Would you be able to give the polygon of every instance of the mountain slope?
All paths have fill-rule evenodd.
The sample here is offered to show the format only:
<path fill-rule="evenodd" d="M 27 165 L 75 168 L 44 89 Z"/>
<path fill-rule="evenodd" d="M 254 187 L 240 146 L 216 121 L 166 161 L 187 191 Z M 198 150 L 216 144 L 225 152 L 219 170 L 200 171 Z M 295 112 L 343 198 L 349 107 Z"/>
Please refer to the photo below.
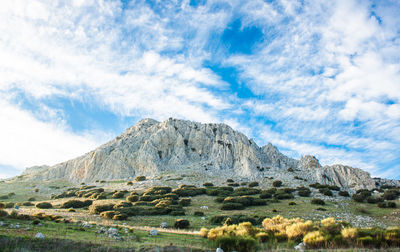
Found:
<path fill-rule="evenodd" d="M 337 185 L 348 189 L 369 188 L 375 188 L 375 183 L 368 173 L 359 169 L 341 165 L 328 166 L 322 167 L 314 157 L 306 156 L 299 160 L 287 157 L 281 153 L 271 144 L 261 147 L 241 133 L 224 124 L 204 124 L 171 118 L 163 122 L 159 122 L 151 119 L 144 119 L 128 129 L 115 139 L 82 156 L 50 167 L 44 166 L 25 169 L 23 176 L 32 179 L 66 179 L 76 182 L 100 180 L 129 179 L 139 175 L 154 177 L 160 174 L 168 172 L 180 173 L 186 171 L 201 173 L 223 179 L 234 177 L 259 180 L 266 177 L 273 177 L 294 183 L 294 176 L 303 178 L 309 182 L 316 182 Z"/>

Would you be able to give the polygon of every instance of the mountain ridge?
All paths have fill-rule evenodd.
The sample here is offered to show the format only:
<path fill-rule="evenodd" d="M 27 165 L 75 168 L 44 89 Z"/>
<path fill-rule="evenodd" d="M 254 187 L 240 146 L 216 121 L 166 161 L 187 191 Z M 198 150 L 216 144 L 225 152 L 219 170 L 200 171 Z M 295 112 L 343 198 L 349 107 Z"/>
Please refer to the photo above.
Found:
<path fill-rule="evenodd" d="M 86 182 L 98 180 L 132 179 L 136 176 L 143 175 L 149 177 L 155 177 L 165 172 L 171 172 L 192 171 L 222 178 L 233 177 L 252 180 L 261 180 L 267 177 L 272 177 L 296 184 L 301 182 L 329 184 L 352 190 L 376 188 L 375 180 L 371 178 L 369 173 L 360 169 L 338 164 L 330 166 L 321 166 L 319 162 L 315 157 L 307 155 L 298 160 L 286 156 L 270 143 L 260 147 L 252 139 L 224 124 L 208 124 L 170 118 L 162 122 L 147 118 L 139 121 L 136 125 L 130 127 L 114 139 L 85 154 L 73 159 L 51 166 L 40 166 L 26 169 L 22 174 L 25 178 L 37 180 L 44 179 L 65 179 L 76 182 Z"/>

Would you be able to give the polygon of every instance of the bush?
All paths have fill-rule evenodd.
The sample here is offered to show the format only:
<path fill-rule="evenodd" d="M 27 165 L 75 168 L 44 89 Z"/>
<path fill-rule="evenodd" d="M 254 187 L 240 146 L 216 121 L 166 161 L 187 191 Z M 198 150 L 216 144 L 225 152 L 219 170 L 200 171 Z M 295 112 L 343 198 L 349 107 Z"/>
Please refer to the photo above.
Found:
<path fill-rule="evenodd" d="M 134 180 L 137 182 L 144 181 L 146 180 L 146 177 L 144 176 L 137 176 L 137 178 L 136 176 Z"/>
<path fill-rule="evenodd" d="M 220 209 L 223 210 L 243 210 L 245 208 L 242 204 L 238 203 L 223 203 Z"/>
<path fill-rule="evenodd" d="M 116 211 L 105 211 L 100 213 L 100 217 L 107 219 L 111 219 L 116 215 L 120 213 Z"/>
<path fill-rule="evenodd" d="M 264 191 L 261 192 L 259 197 L 262 199 L 267 199 L 272 198 L 272 194 L 268 192 Z"/>
<path fill-rule="evenodd" d="M 0 217 L 7 217 L 8 216 L 8 212 L 4 210 L 0 209 Z"/>
<path fill-rule="evenodd" d="M 329 190 L 338 191 L 340 191 L 340 187 L 332 185 L 328 187 Z"/>
<path fill-rule="evenodd" d="M 71 208 L 67 210 L 69 211 L 67 212 L 76 212 L 76 210 L 72 208 Z"/>
<path fill-rule="evenodd" d="M 308 188 L 303 188 L 298 190 L 298 195 L 302 197 L 309 197 L 311 193 L 311 189 L 310 191 Z"/>
<path fill-rule="evenodd" d="M 24 203 L 23 201 L 22 206 L 33 206 L 34 204 L 29 201 L 25 202 Z"/>
<path fill-rule="evenodd" d="M 398 205 L 394 202 L 380 202 L 379 204 L 378 202 L 378 207 L 381 208 L 396 208 L 397 206 Z"/>
<path fill-rule="evenodd" d="M 352 197 L 353 200 L 357 202 L 364 202 L 368 196 L 365 194 L 354 194 Z"/>
<path fill-rule="evenodd" d="M 114 205 L 115 204 L 92 204 L 89 208 L 89 212 L 92 214 L 100 214 L 102 212 L 109 211 L 113 209 Z"/>
<path fill-rule="evenodd" d="M 213 183 L 207 182 L 202 185 L 206 187 L 210 187 L 214 186 Z"/>
<path fill-rule="evenodd" d="M 113 216 L 112 219 L 115 220 L 125 220 L 129 217 L 127 215 L 123 214 L 117 214 Z"/>
<path fill-rule="evenodd" d="M 289 202 L 290 207 L 291 206 L 294 205 L 298 205 L 294 202 L 293 201 Z"/>
<path fill-rule="evenodd" d="M 248 185 L 248 187 L 255 187 L 259 186 L 259 183 L 257 182 L 250 182 Z"/>
<path fill-rule="evenodd" d="M 283 181 L 278 180 L 274 180 L 276 181 L 273 181 L 272 185 L 275 187 L 281 187 L 283 183 L 281 182 Z"/>
<path fill-rule="evenodd" d="M 385 191 L 382 197 L 386 200 L 396 200 L 398 198 L 399 194 L 399 192 L 398 191 L 393 189 L 388 189 L 390 190 Z"/>
<path fill-rule="evenodd" d="M 254 251 L 257 247 L 258 243 L 257 242 L 254 238 L 247 236 L 220 236 L 222 237 L 217 237 L 214 242 L 215 245 L 217 245 L 221 246 L 222 250 L 225 251 L 230 251 L 247 252 Z"/>
<path fill-rule="evenodd" d="M 7 195 L 2 195 L 1 194 L 0 199 L 8 199 L 10 197 Z"/>
<path fill-rule="evenodd" d="M 279 200 L 286 199 L 292 199 L 295 197 L 292 194 L 288 193 L 281 192 L 276 194 L 275 193 L 274 198 Z"/>
<path fill-rule="evenodd" d="M 321 188 L 320 187 L 319 192 L 326 196 L 333 196 L 333 195 L 332 191 L 327 188 Z"/>
<path fill-rule="evenodd" d="M 131 195 L 127 197 L 126 200 L 130 202 L 135 202 L 139 201 L 139 196 L 137 195 Z"/>
<path fill-rule="evenodd" d="M 112 198 L 119 199 L 124 197 L 126 195 L 122 192 L 120 191 L 116 191 L 118 192 L 113 193 Z"/>
<path fill-rule="evenodd" d="M 251 195 L 259 194 L 261 191 L 260 189 L 244 187 L 240 187 L 240 188 L 235 189 L 233 194 L 238 196 Z"/>
<path fill-rule="evenodd" d="M 33 197 L 31 197 L 27 199 L 29 200 L 27 201 L 35 201 L 37 200 Z"/>
<path fill-rule="evenodd" d="M 177 229 L 185 229 L 190 227 L 190 222 L 188 220 L 182 219 L 177 219 L 174 224 L 174 227 Z"/>
<path fill-rule="evenodd" d="M 350 197 L 350 194 L 346 191 L 339 191 L 338 194 L 339 196 L 346 197 Z"/>
<path fill-rule="evenodd" d="M 228 186 L 234 187 L 238 187 L 241 185 L 238 183 L 228 183 Z"/>
<path fill-rule="evenodd" d="M 129 186 L 132 186 L 134 184 L 132 183 L 134 182 L 131 181 L 127 182 L 128 187 Z"/>
<path fill-rule="evenodd" d="M 232 183 L 235 181 L 233 179 L 227 179 L 227 181 L 225 182 Z"/>
<path fill-rule="evenodd" d="M 12 202 L 5 202 L 5 208 L 13 208 L 15 204 Z"/>
<path fill-rule="evenodd" d="M 190 185 L 182 185 L 177 188 L 171 191 L 181 197 L 195 196 L 207 193 L 205 188 L 197 188 L 196 186 Z"/>
<path fill-rule="evenodd" d="M 79 201 L 81 200 L 70 200 L 65 202 L 59 207 L 62 208 L 80 208 L 87 207 L 91 205 L 92 205 L 93 201 L 91 200 Z"/>
<path fill-rule="evenodd" d="M 232 187 L 226 186 L 228 187 L 210 187 L 206 188 L 206 194 L 210 196 L 227 196 L 231 195 L 234 190 L 233 187 Z"/>
<path fill-rule="evenodd" d="M 195 211 L 194 214 L 194 216 L 204 216 L 204 212 L 199 211 Z"/>
<path fill-rule="evenodd" d="M 320 205 L 325 205 L 325 203 L 322 199 L 316 198 L 315 198 L 311 200 L 311 204 Z"/>
<path fill-rule="evenodd" d="M 183 198 L 179 200 L 179 205 L 182 206 L 189 206 L 191 203 L 191 199 L 189 198 Z"/>
<path fill-rule="evenodd" d="M 327 237 L 326 237 L 319 231 L 314 231 L 309 233 L 304 236 L 303 241 L 304 242 L 309 246 L 312 248 L 323 247 L 327 242 Z"/>
<path fill-rule="evenodd" d="M 2 209 L 6 208 L 6 207 L 5 203 L 1 202 L 0 203 L 0 209 Z"/>
<path fill-rule="evenodd" d="M 37 203 L 35 206 L 36 208 L 43 209 L 48 209 L 53 207 L 51 203 L 47 202 L 39 202 L 41 203 Z"/>

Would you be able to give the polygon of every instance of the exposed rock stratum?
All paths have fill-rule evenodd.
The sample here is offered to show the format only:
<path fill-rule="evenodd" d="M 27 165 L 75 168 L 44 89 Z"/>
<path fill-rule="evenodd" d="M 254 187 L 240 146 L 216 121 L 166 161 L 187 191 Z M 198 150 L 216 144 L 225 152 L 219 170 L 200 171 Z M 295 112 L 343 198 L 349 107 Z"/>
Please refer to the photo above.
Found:
<path fill-rule="evenodd" d="M 260 180 L 266 177 L 272 177 L 286 181 L 294 181 L 294 177 L 301 178 L 309 183 L 318 182 L 324 184 L 336 185 L 340 187 L 353 190 L 363 188 L 371 189 L 375 187 L 375 182 L 368 173 L 360 169 L 342 165 L 322 166 L 314 156 L 305 156 L 298 160 L 287 157 L 271 144 L 261 147 L 241 133 L 234 130 L 226 124 L 205 124 L 189 121 L 170 118 L 162 123 L 152 119 L 144 119 L 128 129 L 121 135 L 111 141 L 84 155 L 68 161 L 51 166 L 38 166 L 26 169 L 22 175 L 29 179 L 65 179 L 75 182 L 87 182 L 98 180 L 132 179 L 136 176 L 143 175 L 149 177 L 154 177 L 164 173 L 171 172 L 179 173 L 191 171 L 226 180 L 227 177 Z"/>

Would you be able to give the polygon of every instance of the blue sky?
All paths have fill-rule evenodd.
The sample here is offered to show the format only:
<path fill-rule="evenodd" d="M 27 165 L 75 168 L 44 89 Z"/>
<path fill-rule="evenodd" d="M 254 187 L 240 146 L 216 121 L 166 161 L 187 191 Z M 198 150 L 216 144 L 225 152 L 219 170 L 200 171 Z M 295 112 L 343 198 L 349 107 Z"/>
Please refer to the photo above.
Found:
<path fill-rule="evenodd" d="M 83 154 L 118 135 L 142 118 L 166 119 L 172 117 L 203 122 L 226 123 L 252 138 L 261 146 L 270 142 L 295 159 L 307 154 L 315 155 L 323 165 L 339 163 L 368 170 L 373 176 L 400 179 L 400 4 L 396 1 L 299 1 L 291 0 L 269 1 L 256 0 L 244 1 L 209 1 L 205 0 L 143 1 L 80 0 L 62 1 L 17 0 L 0 2 L 0 115 L 0 178 L 16 175 L 26 167 L 45 164 L 52 165 Z"/>

